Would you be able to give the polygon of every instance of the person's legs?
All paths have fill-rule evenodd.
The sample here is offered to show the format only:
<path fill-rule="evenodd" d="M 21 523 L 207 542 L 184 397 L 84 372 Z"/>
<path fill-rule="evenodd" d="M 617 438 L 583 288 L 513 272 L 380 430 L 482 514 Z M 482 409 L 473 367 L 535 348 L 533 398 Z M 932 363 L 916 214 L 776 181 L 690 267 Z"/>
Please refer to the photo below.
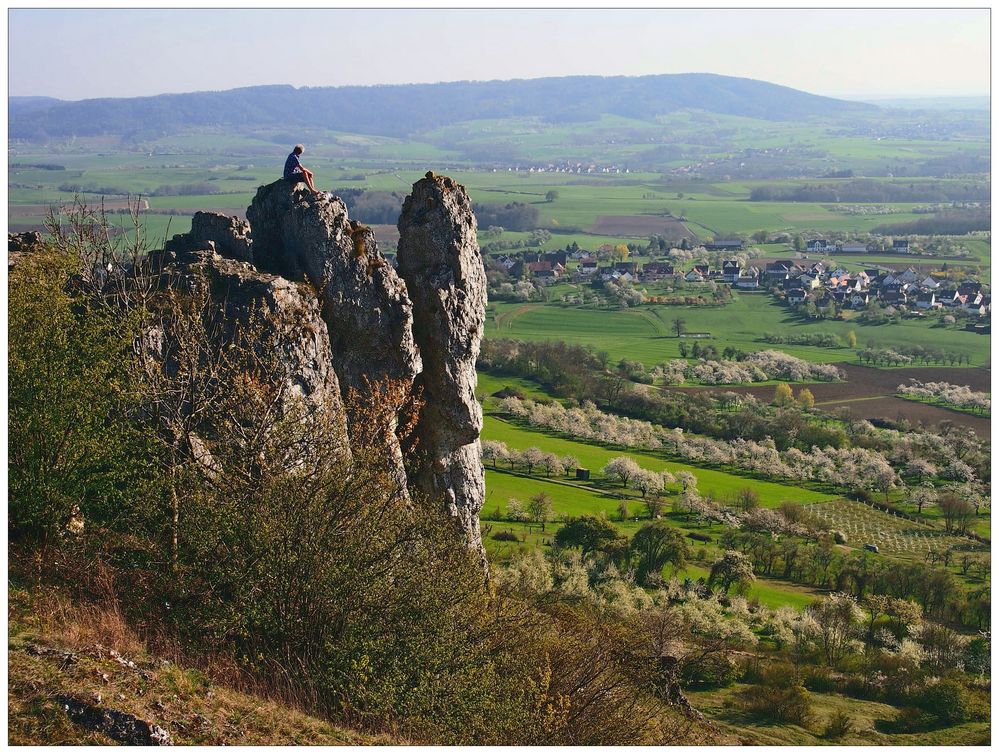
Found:
<path fill-rule="evenodd" d="M 307 171 L 293 173 L 287 180 L 293 185 L 303 182 L 305 182 L 309 188 L 314 193 L 319 193 L 315 188 L 313 181 L 313 173 Z"/>

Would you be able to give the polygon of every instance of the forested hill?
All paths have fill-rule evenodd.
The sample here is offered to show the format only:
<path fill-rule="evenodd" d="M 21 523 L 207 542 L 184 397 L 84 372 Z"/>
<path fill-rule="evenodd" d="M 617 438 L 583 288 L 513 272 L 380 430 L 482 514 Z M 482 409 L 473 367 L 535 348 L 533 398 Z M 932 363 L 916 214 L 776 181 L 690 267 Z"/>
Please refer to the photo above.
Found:
<path fill-rule="evenodd" d="M 698 73 L 633 77 L 603 77 L 585 76 L 524 80 L 354 87 L 295 88 L 287 85 L 251 87 L 224 91 L 158 95 L 150 97 L 84 100 L 43 104 L 35 100 L 29 108 L 10 106 L 10 138 L 35 140 L 53 137 L 171 133 L 192 126 L 246 127 L 250 126 L 317 127 L 363 134 L 402 137 L 464 120 L 532 116 L 555 122 L 590 121 L 605 113 L 646 120 L 687 108 L 771 120 L 795 120 L 816 116 L 827 117 L 878 110 L 876 106 L 819 96 L 757 80 Z"/>

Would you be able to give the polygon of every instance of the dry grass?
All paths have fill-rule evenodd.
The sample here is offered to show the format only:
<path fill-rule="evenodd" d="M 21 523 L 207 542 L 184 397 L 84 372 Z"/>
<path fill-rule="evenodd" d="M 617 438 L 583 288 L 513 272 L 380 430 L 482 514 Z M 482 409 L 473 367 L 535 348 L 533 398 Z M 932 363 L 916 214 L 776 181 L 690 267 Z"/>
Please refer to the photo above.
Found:
<path fill-rule="evenodd" d="M 109 605 L 77 605 L 52 592 L 34 593 L 11 588 L 9 604 L 8 693 L 9 743 L 21 745 L 110 744 L 115 742 L 72 723 L 54 697 L 66 693 L 98 706 L 129 713 L 167 729 L 176 743 L 207 745 L 296 744 L 355 745 L 398 742 L 345 730 L 278 701 L 274 696 L 297 696 L 296 689 L 281 689 L 281 684 L 258 684 L 263 695 L 248 693 L 252 686 L 231 664 L 217 661 L 200 671 L 150 653 L 146 644 L 130 629 L 113 603 Z M 219 681 L 227 676 L 234 677 L 243 688 L 239 690 Z M 135 665 L 123 664 L 118 657 Z"/>

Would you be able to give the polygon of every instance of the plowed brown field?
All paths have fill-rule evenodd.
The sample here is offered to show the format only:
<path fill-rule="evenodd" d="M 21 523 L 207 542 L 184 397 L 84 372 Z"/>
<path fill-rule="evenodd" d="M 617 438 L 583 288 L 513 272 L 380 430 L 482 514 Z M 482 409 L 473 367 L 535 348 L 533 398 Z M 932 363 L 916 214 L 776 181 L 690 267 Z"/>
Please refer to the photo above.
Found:
<path fill-rule="evenodd" d="M 680 221 L 672 217 L 649 215 L 633 215 L 631 216 L 599 216 L 590 230 L 592 234 L 619 237 L 631 237 L 646 238 L 650 235 L 656 234 L 696 240 L 697 236 L 693 233 Z"/>
<path fill-rule="evenodd" d="M 989 437 L 991 419 L 941 407 L 895 398 L 897 386 L 913 379 L 925 382 L 934 381 L 969 386 L 975 391 L 990 392 L 990 370 L 977 368 L 919 367 L 895 369 L 880 369 L 854 364 L 838 364 L 847 376 L 846 382 L 806 384 L 814 396 L 818 408 L 830 410 L 839 406 L 847 406 L 855 417 L 869 419 L 880 418 L 894 420 L 903 417 L 914 423 L 921 423 L 928 426 L 947 421 L 973 429 L 979 436 Z M 707 387 L 675 388 L 686 392 L 727 391 L 752 394 L 763 401 L 773 399 L 774 385 L 765 386 Z M 806 385 L 795 385 L 795 390 Z"/>

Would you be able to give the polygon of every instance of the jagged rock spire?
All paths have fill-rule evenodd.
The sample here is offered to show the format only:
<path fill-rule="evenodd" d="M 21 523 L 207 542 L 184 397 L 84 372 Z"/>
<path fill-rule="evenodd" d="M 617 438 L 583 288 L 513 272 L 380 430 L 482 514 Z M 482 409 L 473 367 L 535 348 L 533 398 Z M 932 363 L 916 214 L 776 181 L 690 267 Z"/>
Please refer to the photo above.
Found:
<path fill-rule="evenodd" d="M 399 268 L 413 301 L 414 333 L 423 362 L 423 370 L 416 380 L 423 390 L 424 405 L 415 431 L 419 439 L 411 481 L 426 493 L 441 499 L 447 511 L 455 517 L 469 542 L 481 548 L 478 518 L 484 499 L 484 477 L 479 440 L 482 424 L 481 408 L 475 396 L 476 378 L 475 363 L 479 352 L 485 319 L 486 278 L 476 233 L 476 222 L 466 190 L 448 177 L 430 174 L 413 185 L 412 193 L 405 201 L 398 225 L 400 236 L 398 251 Z"/>
<path fill-rule="evenodd" d="M 406 482 L 401 446 L 395 434 L 395 420 L 402 411 L 421 363 L 412 332 L 412 306 L 404 283 L 380 253 L 371 229 L 349 219 L 345 203 L 337 197 L 294 189 L 284 180 L 260 188 L 246 214 L 252 224 L 254 258 L 259 268 L 309 281 L 317 293 L 329 334 L 334 366 L 348 411 L 352 439 L 357 439 L 371 429 L 354 422 L 369 422 L 374 404 L 381 416 L 389 415 L 391 425 L 381 437 L 403 490 Z M 372 393 L 373 387 L 388 382 L 405 389 L 389 393 Z"/>

